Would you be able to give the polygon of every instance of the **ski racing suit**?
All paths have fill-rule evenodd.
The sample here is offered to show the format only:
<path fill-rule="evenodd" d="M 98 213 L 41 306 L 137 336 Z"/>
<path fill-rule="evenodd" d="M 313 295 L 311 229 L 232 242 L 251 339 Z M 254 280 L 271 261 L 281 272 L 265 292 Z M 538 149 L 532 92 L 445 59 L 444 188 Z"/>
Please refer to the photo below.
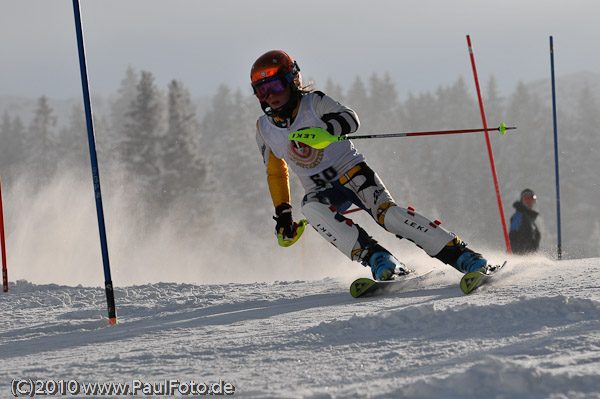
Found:
<path fill-rule="evenodd" d="M 295 112 L 295 117 L 276 125 L 272 117 L 263 114 L 257 121 L 256 139 L 266 167 L 269 190 L 275 207 L 281 204 L 291 204 L 290 196 L 288 166 L 298 176 L 305 191 L 301 209 L 308 222 L 328 241 L 350 259 L 364 263 L 369 254 L 369 247 L 374 241 L 362 228 L 341 214 L 353 204 L 369 213 L 378 224 L 399 237 L 408 239 L 420 247 L 430 256 L 438 255 L 446 245 L 451 245 L 456 236 L 439 225 L 439 221 L 432 221 L 415 212 L 413 208 L 403 208 L 397 205 L 379 177 L 367 164 L 363 155 L 359 153 L 350 140 L 335 142 L 322 149 L 316 149 L 288 139 L 288 134 L 305 128 L 320 127 L 335 135 L 343 135 L 356 132 L 360 125 L 357 113 L 321 92 L 315 91 L 303 95 Z"/>

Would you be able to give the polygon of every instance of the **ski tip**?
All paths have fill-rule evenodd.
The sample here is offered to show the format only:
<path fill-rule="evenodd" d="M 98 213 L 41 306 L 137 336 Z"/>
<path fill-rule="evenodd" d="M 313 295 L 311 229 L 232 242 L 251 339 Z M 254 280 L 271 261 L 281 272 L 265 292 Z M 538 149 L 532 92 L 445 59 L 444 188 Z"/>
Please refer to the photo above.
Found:
<path fill-rule="evenodd" d="M 505 267 L 508 261 L 505 261 L 501 264 L 494 265 L 493 271 L 496 272 L 500 270 Z"/>
<path fill-rule="evenodd" d="M 476 288 L 480 285 L 480 281 L 484 274 L 480 272 L 471 272 L 466 274 L 465 274 L 461 280 L 460 285 L 461 290 L 464 294 L 468 294 L 472 292 Z"/>
<path fill-rule="evenodd" d="M 505 267 L 508 261 L 504 261 L 502 264 L 492 265 L 488 265 L 488 268 L 484 271 L 475 271 L 467 273 L 462 277 L 460 283 L 460 287 L 461 291 L 465 294 L 469 294 L 487 281 L 486 280 L 494 275 L 504 267 Z"/>
<path fill-rule="evenodd" d="M 350 287 L 350 293 L 353 298 L 358 298 L 372 291 L 376 283 L 374 280 L 367 278 L 359 278 L 352 283 Z"/>

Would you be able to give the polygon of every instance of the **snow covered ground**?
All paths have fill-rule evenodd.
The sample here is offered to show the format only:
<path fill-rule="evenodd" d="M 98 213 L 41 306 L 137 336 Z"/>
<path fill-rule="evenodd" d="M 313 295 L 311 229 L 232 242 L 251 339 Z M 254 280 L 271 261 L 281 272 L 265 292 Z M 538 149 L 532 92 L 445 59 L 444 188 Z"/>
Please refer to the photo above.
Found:
<path fill-rule="evenodd" d="M 238 283 L 209 285 L 160 283 L 115 288 L 119 325 L 107 326 L 104 290 L 94 287 L 34 284 L 21 279 L 12 284 L 8 293 L 0 293 L 0 397 L 11 397 L 11 382 L 16 378 L 64 381 L 76 380 L 80 383 L 107 382 L 138 384 L 137 396 L 146 397 L 142 389 L 179 380 L 185 389 L 193 379 L 196 389 L 213 388 L 227 389 L 238 398 L 600 398 L 600 259 L 553 261 L 542 257 L 524 258 L 514 257 L 495 282 L 466 297 L 458 288 L 459 273 L 439 263 L 427 285 L 417 290 L 355 300 L 349 295 L 348 286 L 354 276 L 338 279 L 326 278 L 315 281 L 282 281 L 270 283 Z"/>

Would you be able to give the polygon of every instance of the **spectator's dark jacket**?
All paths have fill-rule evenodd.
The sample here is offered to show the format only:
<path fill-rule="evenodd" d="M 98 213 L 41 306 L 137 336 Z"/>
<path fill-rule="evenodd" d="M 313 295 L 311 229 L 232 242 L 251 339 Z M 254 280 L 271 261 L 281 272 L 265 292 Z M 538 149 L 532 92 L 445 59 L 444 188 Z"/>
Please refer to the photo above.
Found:
<path fill-rule="evenodd" d="M 516 210 L 515 214 L 511 217 L 511 222 L 509 236 L 512 252 L 515 254 L 527 254 L 537 251 L 539 247 L 540 237 L 540 233 L 535 222 L 538 215 L 538 212 L 528 208 L 519 201 L 517 201 L 512 205 Z"/>

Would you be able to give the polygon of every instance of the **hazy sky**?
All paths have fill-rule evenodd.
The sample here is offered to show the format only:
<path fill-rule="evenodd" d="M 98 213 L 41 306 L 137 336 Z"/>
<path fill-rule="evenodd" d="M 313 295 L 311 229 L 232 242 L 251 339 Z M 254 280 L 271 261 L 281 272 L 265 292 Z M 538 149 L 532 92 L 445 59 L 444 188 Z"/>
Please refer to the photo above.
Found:
<path fill-rule="evenodd" d="M 92 94 L 106 95 L 115 93 L 128 66 L 153 72 L 162 88 L 173 78 L 181 79 L 194 96 L 212 95 L 220 83 L 249 92 L 249 68 L 258 56 L 271 49 L 283 49 L 298 61 L 305 80 L 311 79 L 322 89 L 328 77 L 347 88 L 359 74 L 365 81 L 374 72 L 390 74 L 402 98 L 410 91 L 417 93 L 453 83 L 460 74 L 473 86 L 473 80 L 465 36 L 471 35 L 481 84 L 494 74 L 503 91 L 511 91 L 519 81 L 550 78 L 549 36 L 554 35 L 556 76 L 582 71 L 600 71 L 600 1 L 592 0 L 418 0 L 309 0 L 305 1 L 245 0 L 81 0 L 81 5 L 91 90 Z M 81 96 L 72 0 L 0 0 L 0 95 L 40 96 L 44 94 L 54 98 Z"/>

